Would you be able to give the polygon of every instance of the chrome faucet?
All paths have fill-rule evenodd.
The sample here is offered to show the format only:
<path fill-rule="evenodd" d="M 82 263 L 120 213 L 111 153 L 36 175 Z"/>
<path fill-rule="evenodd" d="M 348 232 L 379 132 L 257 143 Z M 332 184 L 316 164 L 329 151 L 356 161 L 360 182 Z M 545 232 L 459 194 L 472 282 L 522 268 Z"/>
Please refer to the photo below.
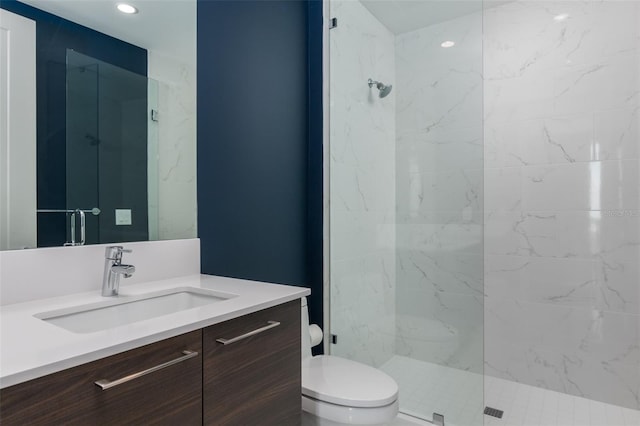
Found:
<path fill-rule="evenodd" d="M 135 271 L 135 266 L 132 265 L 122 264 L 122 257 L 123 253 L 131 253 L 133 250 L 125 249 L 121 246 L 107 246 L 105 254 L 105 263 L 102 288 L 102 296 L 114 296 L 118 295 L 120 278 L 121 274 L 126 278 L 131 277 Z"/>

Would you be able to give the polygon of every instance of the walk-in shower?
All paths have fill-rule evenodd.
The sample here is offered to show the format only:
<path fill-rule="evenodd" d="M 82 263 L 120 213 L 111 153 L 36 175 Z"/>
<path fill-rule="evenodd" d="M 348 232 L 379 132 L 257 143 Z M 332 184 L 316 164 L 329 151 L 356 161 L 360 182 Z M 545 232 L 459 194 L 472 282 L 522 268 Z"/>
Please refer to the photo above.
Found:
<path fill-rule="evenodd" d="M 430 421 L 434 412 L 443 414 L 448 425 L 640 425 L 640 196 L 638 192 L 640 127 L 640 1 L 533 1 L 479 2 L 352 0 L 329 0 L 329 18 L 337 18 L 338 26 L 328 30 L 329 66 L 329 256 L 331 353 L 372 365 L 391 375 L 400 385 L 400 410 Z M 388 95 L 392 87 L 376 79 L 393 84 L 393 96 L 371 103 L 371 94 Z"/>

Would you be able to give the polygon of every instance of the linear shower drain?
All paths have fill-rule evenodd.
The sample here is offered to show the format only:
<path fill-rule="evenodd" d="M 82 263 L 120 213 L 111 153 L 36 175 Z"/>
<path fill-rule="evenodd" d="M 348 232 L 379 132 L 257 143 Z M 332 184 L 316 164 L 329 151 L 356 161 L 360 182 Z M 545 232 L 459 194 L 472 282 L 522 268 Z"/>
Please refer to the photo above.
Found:
<path fill-rule="evenodd" d="M 484 410 L 484 414 L 498 418 L 502 418 L 504 411 L 494 408 L 486 406 Z"/>

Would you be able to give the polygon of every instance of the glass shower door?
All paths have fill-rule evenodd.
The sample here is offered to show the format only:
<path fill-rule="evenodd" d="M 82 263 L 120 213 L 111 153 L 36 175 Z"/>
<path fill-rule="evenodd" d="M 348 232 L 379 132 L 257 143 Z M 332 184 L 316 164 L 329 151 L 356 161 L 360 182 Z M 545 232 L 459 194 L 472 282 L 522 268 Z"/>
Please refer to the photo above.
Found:
<path fill-rule="evenodd" d="M 431 421 L 434 412 L 444 415 L 447 425 L 483 425 L 483 151 L 482 6 L 481 2 L 404 2 L 330 1 L 330 18 L 337 18 L 337 27 L 329 30 L 330 88 L 329 198 L 330 208 L 330 328 L 336 342 L 330 345 L 330 353 L 378 367 L 394 378 L 400 387 L 400 412 Z"/>
<path fill-rule="evenodd" d="M 99 64 L 90 58 L 69 49 L 67 56 L 66 76 L 67 80 L 66 107 L 66 152 L 65 164 L 66 174 L 67 244 L 80 245 L 99 242 L 99 212 L 94 209 L 99 209 L 98 190 L 99 151 L 100 147 L 99 104 Z"/>

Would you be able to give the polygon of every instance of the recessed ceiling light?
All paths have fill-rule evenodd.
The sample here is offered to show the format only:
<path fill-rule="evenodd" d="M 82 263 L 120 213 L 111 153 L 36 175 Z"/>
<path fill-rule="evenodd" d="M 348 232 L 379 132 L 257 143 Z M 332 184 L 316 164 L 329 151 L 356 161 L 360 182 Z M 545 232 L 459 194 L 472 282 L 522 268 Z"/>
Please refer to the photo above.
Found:
<path fill-rule="evenodd" d="M 558 22 L 566 20 L 569 16 L 569 14 L 563 13 L 563 14 L 556 15 L 553 19 Z"/>
<path fill-rule="evenodd" d="M 121 3 L 117 5 L 117 9 L 121 12 L 127 14 L 134 14 L 138 13 L 138 9 L 131 5 L 125 3 Z"/>
<path fill-rule="evenodd" d="M 445 41 L 441 43 L 441 47 L 445 48 L 449 48 L 454 46 L 455 44 L 455 42 L 453 41 Z"/>

